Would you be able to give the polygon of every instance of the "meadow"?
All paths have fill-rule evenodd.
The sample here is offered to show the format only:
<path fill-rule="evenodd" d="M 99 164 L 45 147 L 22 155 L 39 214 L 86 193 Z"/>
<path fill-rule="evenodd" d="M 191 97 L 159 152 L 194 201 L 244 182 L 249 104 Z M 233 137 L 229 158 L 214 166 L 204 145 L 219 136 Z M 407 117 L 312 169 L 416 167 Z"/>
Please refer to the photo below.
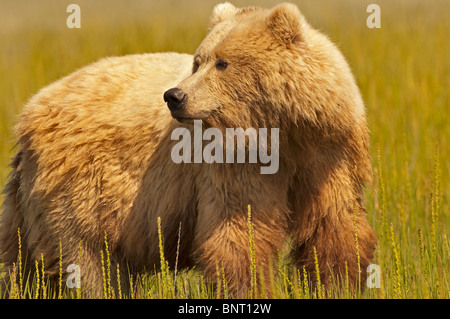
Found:
<path fill-rule="evenodd" d="M 380 288 L 368 288 L 363 291 L 333 287 L 325 294 L 320 287 L 311 287 L 300 269 L 294 269 L 281 251 L 273 271 L 273 280 L 269 284 L 273 298 L 450 298 L 450 160 L 450 128 L 448 124 L 450 107 L 450 43 L 447 38 L 450 33 L 449 2 L 444 0 L 425 1 L 415 0 L 377 1 L 381 9 L 381 29 L 368 29 L 366 7 L 374 1 L 293 0 L 313 26 L 324 32 L 339 46 L 352 68 L 365 102 L 371 135 L 371 151 L 375 183 L 366 187 L 365 199 L 370 221 L 378 237 L 378 245 L 373 263 L 379 266 Z M 74 1 L 32 1 L 17 0 L 0 2 L 0 141 L 0 188 L 8 181 L 8 164 L 15 151 L 12 129 L 25 102 L 42 87 L 79 68 L 103 57 L 137 53 L 171 51 L 193 53 L 206 34 L 209 15 L 217 1 L 152 1 L 98 1 L 76 0 L 81 9 L 81 29 L 68 29 L 66 7 Z M 179 271 L 165 267 L 163 249 L 161 249 L 162 267 L 159 272 L 136 278 L 120 278 L 137 282 L 139 298 L 227 298 L 226 286 L 218 267 L 217 289 L 213 290 L 197 270 Z M 13 298 L 83 298 L 79 290 L 63 287 L 59 290 L 44 289 L 41 283 L 20 277 Z M 108 279 L 116 275 L 109 273 L 107 248 L 104 253 L 105 286 L 103 298 L 133 298 L 109 288 Z M 232 2 L 237 6 L 255 5 L 271 8 L 277 1 L 237 1 Z M 259 288 L 247 296 L 261 297 Z"/>

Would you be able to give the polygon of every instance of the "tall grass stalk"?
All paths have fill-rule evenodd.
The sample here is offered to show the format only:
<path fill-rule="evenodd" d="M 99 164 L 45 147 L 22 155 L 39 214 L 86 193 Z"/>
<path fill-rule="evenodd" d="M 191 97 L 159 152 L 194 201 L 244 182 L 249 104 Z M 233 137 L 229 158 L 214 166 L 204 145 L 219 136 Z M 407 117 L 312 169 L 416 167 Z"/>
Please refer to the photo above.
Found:
<path fill-rule="evenodd" d="M 133 274 L 129 274 L 129 278 L 130 290 L 130 299 L 135 299 L 135 292 L 134 287 Z"/>
<path fill-rule="evenodd" d="M 173 296 L 172 294 L 174 290 L 173 283 L 169 270 L 168 262 L 165 258 L 164 253 L 164 238 L 161 225 L 161 219 L 159 216 L 157 219 L 158 237 L 159 241 L 160 263 L 162 289 L 162 293 L 161 298 L 165 299 L 166 298 L 172 298 Z"/>
<path fill-rule="evenodd" d="M 250 287 L 249 298 L 252 298 L 256 297 L 257 291 L 256 293 L 257 281 L 256 253 L 255 240 L 254 225 L 252 222 L 251 207 L 252 206 L 248 205 L 248 213 L 247 217 L 248 231 L 249 246 L 250 266 Z"/>
<path fill-rule="evenodd" d="M 62 242 L 60 237 L 59 242 L 59 273 L 58 292 L 58 299 L 62 299 L 62 279 L 63 275 L 62 262 Z"/>
<path fill-rule="evenodd" d="M 103 297 L 107 299 L 108 299 L 107 281 L 106 276 L 105 263 L 104 259 L 104 255 L 103 250 L 100 250 L 101 266 L 102 274 L 103 292 Z"/>
<path fill-rule="evenodd" d="M 165 298 L 165 294 L 167 290 L 167 282 L 166 277 L 167 279 L 166 268 L 166 263 L 164 255 L 164 247 L 163 236 L 161 226 L 161 219 L 159 216 L 157 219 L 158 234 L 159 244 L 160 259 L 161 277 L 162 290 L 161 291 L 161 298 Z"/>
<path fill-rule="evenodd" d="M 221 295 L 222 291 L 222 285 L 221 274 L 219 268 L 219 266 L 216 262 L 216 299 L 219 299 L 223 297 Z"/>
<path fill-rule="evenodd" d="M 41 269 L 42 291 L 42 298 L 45 299 L 47 298 L 46 286 L 45 281 L 45 271 L 44 260 L 44 256 L 41 252 Z"/>
<path fill-rule="evenodd" d="M 19 227 L 17 232 L 18 236 L 18 267 L 19 285 L 19 289 L 17 293 L 18 297 L 21 298 L 22 298 L 23 286 L 23 282 L 22 263 L 22 245 L 21 240 L 20 229 Z"/>
<path fill-rule="evenodd" d="M 121 286 L 120 271 L 120 267 L 118 262 L 116 265 L 117 287 L 118 289 L 118 299 L 122 299 L 122 291 Z"/>
<path fill-rule="evenodd" d="M 420 227 L 418 231 L 418 236 L 420 255 L 422 269 L 422 273 L 425 280 L 425 282 L 428 276 L 426 267 L 425 254 L 425 249 L 422 231 Z"/>
<path fill-rule="evenodd" d="M 436 234 L 437 222 L 439 214 L 440 204 L 440 178 L 439 155 L 439 147 L 436 143 L 436 147 L 433 164 L 433 190 L 432 194 L 431 217 L 431 232 L 432 244 L 433 254 L 436 253 L 437 246 L 436 245 Z"/>
<path fill-rule="evenodd" d="M 398 248 L 396 242 L 393 225 L 391 224 L 390 228 L 391 238 L 391 242 L 394 259 L 394 274 L 393 279 L 394 279 L 393 283 L 394 287 L 394 293 L 393 297 L 397 299 L 402 298 L 402 279 L 400 262 L 400 258 Z"/>
<path fill-rule="evenodd" d="M 106 231 L 105 229 L 104 236 L 105 251 L 106 257 L 106 297 L 107 299 L 111 299 L 113 294 L 113 289 L 111 285 L 111 264 L 109 251 L 107 235 Z"/>
<path fill-rule="evenodd" d="M 305 265 L 304 267 L 303 265 L 303 294 L 305 299 L 310 299 L 310 292 L 308 276 Z"/>
<path fill-rule="evenodd" d="M 36 281 L 35 286 L 36 284 L 35 291 L 35 297 L 33 298 L 38 299 L 39 297 L 40 282 L 39 277 L 40 268 L 39 270 L 39 264 L 38 260 L 35 260 L 35 277 Z"/>
<path fill-rule="evenodd" d="M 317 253 L 315 245 L 313 248 L 315 266 L 316 282 L 316 286 L 317 298 L 322 298 L 322 287 L 320 273 L 319 263 Z"/>

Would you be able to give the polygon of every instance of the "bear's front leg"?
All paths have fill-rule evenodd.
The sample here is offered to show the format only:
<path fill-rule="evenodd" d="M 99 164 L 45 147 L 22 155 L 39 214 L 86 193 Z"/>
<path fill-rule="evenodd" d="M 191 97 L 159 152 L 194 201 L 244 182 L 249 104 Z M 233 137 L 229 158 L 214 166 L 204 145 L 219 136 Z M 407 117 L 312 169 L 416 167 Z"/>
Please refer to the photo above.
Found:
<path fill-rule="evenodd" d="M 294 243 L 293 252 L 297 265 L 300 269 L 304 267 L 309 274 L 314 288 L 318 283 L 317 268 L 319 269 L 320 283 L 328 288 L 333 284 L 343 287 L 346 281 L 356 289 L 364 289 L 367 275 L 366 270 L 372 259 L 376 241 L 375 235 L 366 218 L 364 210 L 357 203 L 355 207 L 349 207 L 339 212 L 328 212 L 325 216 L 318 218 L 315 226 L 308 225 L 308 220 L 303 220 L 294 233 Z"/>
<path fill-rule="evenodd" d="M 275 213 L 262 218 L 255 212 L 250 224 L 246 211 L 218 220 L 209 219 L 202 222 L 208 223 L 197 229 L 210 229 L 206 232 L 198 232 L 196 243 L 195 257 L 198 265 L 204 270 L 205 278 L 212 283 L 219 281 L 222 285 L 224 277 L 229 297 L 246 298 L 253 296 L 270 296 L 269 286 L 270 288 L 269 268 L 276 257 L 276 252 L 281 249 L 286 232 L 285 225 L 285 219 Z M 253 232 L 249 230 L 252 224 Z M 265 292 L 261 291 L 264 286 Z"/>

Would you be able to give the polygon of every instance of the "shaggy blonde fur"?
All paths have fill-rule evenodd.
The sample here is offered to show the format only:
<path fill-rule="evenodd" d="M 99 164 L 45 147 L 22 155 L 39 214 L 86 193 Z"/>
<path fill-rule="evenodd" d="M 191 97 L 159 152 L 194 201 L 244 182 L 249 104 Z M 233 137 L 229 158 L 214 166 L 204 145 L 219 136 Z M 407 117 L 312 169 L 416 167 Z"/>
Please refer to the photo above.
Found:
<path fill-rule="evenodd" d="M 159 252 L 156 222 L 158 215 L 162 220 L 166 256 L 172 266 L 176 258 L 179 224 L 181 228 L 178 267 L 199 266 L 208 278 L 215 278 L 216 266 L 223 264 L 231 294 L 249 285 L 250 265 L 246 206 L 251 205 L 255 227 L 256 261 L 267 276 L 270 261 L 288 238 L 292 238 L 292 257 L 296 265 L 314 273 L 314 246 L 317 253 L 323 283 L 327 284 L 332 273 L 339 279 L 347 265 L 351 283 L 357 283 L 358 271 L 355 231 L 358 237 L 360 264 L 364 276 L 373 254 L 376 238 L 366 219 L 361 196 L 363 184 L 371 180 L 368 133 L 361 96 L 346 61 L 335 46 L 323 35 L 311 27 L 293 4 L 282 4 L 269 10 L 251 7 L 239 9 L 227 3 L 217 6 L 212 14 L 209 32 L 194 56 L 171 53 L 139 55 L 105 59 L 81 69 L 40 91 L 25 107 L 15 131 L 19 139 L 17 154 L 13 160 L 11 178 L 6 186 L 0 234 L 2 261 L 10 267 L 17 257 L 17 228 L 21 229 L 24 248 L 31 266 L 43 253 L 49 275 L 57 275 L 60 239 L 63 247 L 63 263 L 78 263 L 80 239 L 82 281 L 101 287 L 100 252 L 104 247 L 104 233 L 107 233 L 112 262 L 133 273 L 158 267 Z M 260 175 L 259 164 L 175 164 L 171 159 L 171 149 L 178 141 L 171 141 L 171 133 L 177 126 L 193 130 L 192 119 L 201 119 L 206 127 L 228 128 L 280 128 L 280 164 L 278 172 L 272 175 Z M 162 98 L 164 91 L 176 85 L 187 95 L 187 103 L 179 120 L 172 118 Z M 217 68 L 218 60 L 227 62 L 227 68 Z"/>

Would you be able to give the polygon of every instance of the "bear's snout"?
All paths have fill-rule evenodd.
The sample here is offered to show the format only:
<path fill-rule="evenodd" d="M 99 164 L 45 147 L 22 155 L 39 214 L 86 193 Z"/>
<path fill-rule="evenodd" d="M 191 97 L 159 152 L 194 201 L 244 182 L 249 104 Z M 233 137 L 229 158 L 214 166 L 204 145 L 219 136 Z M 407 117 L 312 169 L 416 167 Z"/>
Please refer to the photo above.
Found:
<path fill-rule="evenodd" d="M 187 99 L 187 94 L 182 91 L 181 89 L 177 88 L 171 88 L 164 93 L 164 99 L 173 115 L 176 115 L 176 113 L 184 109 L 186 105 Z"/>

